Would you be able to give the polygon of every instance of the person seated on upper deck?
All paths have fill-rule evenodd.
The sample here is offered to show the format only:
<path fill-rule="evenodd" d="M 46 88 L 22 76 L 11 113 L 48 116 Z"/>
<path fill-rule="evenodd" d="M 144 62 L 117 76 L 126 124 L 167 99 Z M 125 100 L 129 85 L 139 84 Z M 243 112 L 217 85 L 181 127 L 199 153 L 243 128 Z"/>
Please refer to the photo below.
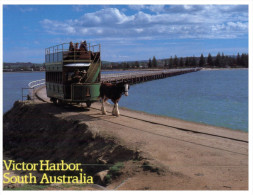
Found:
<path fill-rule="evenodd" d="M 76 51 L 80 50 L 78 49 L 79 43 L 75 43 L 75 45 L 74 50 Z"/>
<path fill-rule="evenodd" d="M 79 69 L 75 69 L 74 73 L 71 77 L 71 78 L 72 83 L 80 83 L 80 82 L 82 78 L 82 75 L 81 77 Z"/>
<path fill-rule="evenodd" d="M 88 51 L 87 46 L 87 45 L 86 41 L 82 41 L 81 45 L 80 46 L 80 51 Z"/>
<path fill-rule="evenodd" d="M 74 51 L 74 46 L 72 40 L 69 44 L 69 51 Z"/>

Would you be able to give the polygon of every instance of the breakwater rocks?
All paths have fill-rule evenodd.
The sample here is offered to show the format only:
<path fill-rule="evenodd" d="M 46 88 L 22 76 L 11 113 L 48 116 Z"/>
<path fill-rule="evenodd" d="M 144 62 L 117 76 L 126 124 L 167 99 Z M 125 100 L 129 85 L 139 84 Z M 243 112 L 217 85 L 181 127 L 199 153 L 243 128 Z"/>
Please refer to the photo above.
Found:
<path fill-rule="evenodd" d="M 50 104 L 44 103 L 31 103 L 30 101 L 22 102 L 17 101 L 11 110 L 4 114 L 3 119 L 3 145 L 4 153 L 9 159 L 16 160 L 14 162 L 37 163 L 41 160 L 50 160 L 50 162 L 57 163 L 63 160 L 67 163 L 81 163 L 81 167 L 87 175 L 95 176 L 93 182 L 105 185 L 111 182 L 124 172 L 124 164 L 137 160 L 140 164 L 139 168 L 143 162 L 138 152 L 132 149 L 126 147 L 117 142 L 113 137 L 100 135 L 99 131 L 88 122 L 84 121 L 81 122 L 77 120 L 62 118 L 58 116 L 62 110 Z M 77 175 L 81 173 L 73 171 L 65 171 L 64 175 Z M 62 172 L 56 171 L 51 171 L 50 175 L 64 174 Z"/>

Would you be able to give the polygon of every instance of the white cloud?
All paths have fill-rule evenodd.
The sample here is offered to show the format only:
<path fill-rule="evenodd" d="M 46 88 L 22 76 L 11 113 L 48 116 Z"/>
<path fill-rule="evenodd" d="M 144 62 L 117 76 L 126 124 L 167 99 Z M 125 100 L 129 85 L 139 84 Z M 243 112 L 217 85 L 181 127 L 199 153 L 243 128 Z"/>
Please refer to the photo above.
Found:
<path fill-rule="evenodd" d="M 161 5 L 152 6 L 134 5 L 130 5 L 131 9 L 143 10 L 131 15 L 128 15 L 116 8 L 107 8 L 94 12 L 86 13 L 78 19 L 74 19 L 66 21 L 55 21 L 47 19 L 44 19 L 41 23 L 46 31 L 53 34 L 61 34 L 87 36 L 94 36 L 106 38 L 121 37 L 131 37 L 136 39 L 138 37 L 151 37 L 155 39 L 159 37 L 167 38 L 234 38 L 247 35 L 248 30 L 247 11 L 247 6 L 240 6 L 234 5 L 230 6 L 198 5 L 175 5 L 168 7 Z M 149 9 L 153 12 L 144 12 L 143 9 Z"/>

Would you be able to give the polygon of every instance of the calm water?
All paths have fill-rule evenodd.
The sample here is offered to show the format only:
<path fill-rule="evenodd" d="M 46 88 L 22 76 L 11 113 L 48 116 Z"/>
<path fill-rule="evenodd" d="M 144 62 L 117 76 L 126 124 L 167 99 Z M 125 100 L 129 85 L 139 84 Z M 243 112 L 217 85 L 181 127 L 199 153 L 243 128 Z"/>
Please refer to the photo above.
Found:
<path fill-rule="evenodd" d="M 178 118 L 185 120 L 204 123 L 212 125 L 248 131 L 248 70 L 221 70 L 217 71 L 202 71 L 148 82 L 131 86 L 128 97 L 123 97 L 120 101 L 120 106 L 127 107 L 131 109 L 142 111 L 150 113 Z M 37 80 L 44 78 L 44 72 L 37 72 L 35 73 L 3 73 L 3 80 L 4 83 L 3 88 L 4 101 L 3 110 L 5 112 L 11 108 L 15 100 L 21 99 L 21 88 L 26 86 L 30 81 Z"/>
<path fill-rule="evenodd" d="M 248 70 L 220 70 L 216 71 L 201 71 L 149 82 L 131 86 L 128 97 L 123 97 L 119 104 L 121 106 L 154 114 L 162 115 L 197 122 L 234 129 L 239 129 L 244 131 L 248 131 Z"/>
<path fill-rule="evenodd" d="M 21 100 L 22 98 L 22 93 L 21 89 L 24 88 L 28 87 L 28 83 L 35 80 L 39 80 L 45 78 L 45 72 L 23 72 L 25 73 L 19 72 L 4 72 L 3 75 L 3 113 L 4 113 L 10 109 L 13 105 L 13 103 L 17 100 Z"/>

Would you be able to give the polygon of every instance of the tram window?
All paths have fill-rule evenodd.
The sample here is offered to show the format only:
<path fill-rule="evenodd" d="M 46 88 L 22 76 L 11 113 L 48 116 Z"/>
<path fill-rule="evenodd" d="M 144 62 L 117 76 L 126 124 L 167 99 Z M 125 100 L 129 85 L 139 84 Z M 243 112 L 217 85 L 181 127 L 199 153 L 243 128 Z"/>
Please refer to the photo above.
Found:
<path fill-rule="evenodd" d="M 46 81 L 49 82 L 58 83 L 62 83 L 62 73 L 60 72 L 46 72 Z"/>

